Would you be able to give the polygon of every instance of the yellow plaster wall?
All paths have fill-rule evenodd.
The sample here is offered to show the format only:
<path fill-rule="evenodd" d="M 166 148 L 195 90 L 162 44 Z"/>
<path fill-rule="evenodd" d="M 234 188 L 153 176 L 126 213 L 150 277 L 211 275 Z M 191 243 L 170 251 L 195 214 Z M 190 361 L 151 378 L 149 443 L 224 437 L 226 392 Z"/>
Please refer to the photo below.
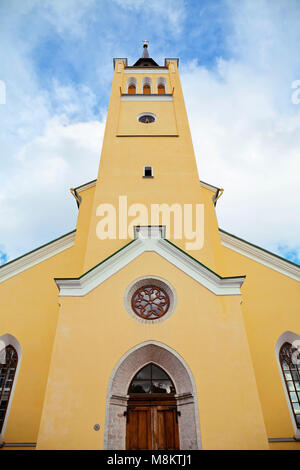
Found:
<path fill-rule="evenodd" d="M 150 102 L 145 100 L 146 101 L 134 101 L 136 102 L 129 101 L 121 102 L 119 120 L 117 131 L 117 136 L 142 136 L 169 135 L 178 136 L 178 132 L 176 122 L 174 105 L 173 102 L 164 101 L 160 102 L 154 101 Z M 157 120 L 149 125 L 138 121 L 137 117 L 141 114 L 146 112 L 152 113 L 156 115 Z"/>
<path fill-rule="evenodd" d="M 227 248 L 223 247 L 227 273 L 231 275 L 246 274 L 246 279 L 242 287 L 242 309 L 254 368 L 268 436 L 270 438 L 293 437 L 295 433 L 293 427 L 275 354 L 275 346 L 278 339 L 285 331 L 292 331 L 300 336 L 300 295 L 299 282 Z M 294 448 L 296 444 L 285 442 L 282 448 Z M 280 444 L 271 444 L 274 448 Z"/>
<path fill-rule="evenodd" d="M 74 246 L 0 283 L 0 336 L 8 333 L 16 338 L 20 344 L 22 351 L 22 357 L 15 390 L 4 435 L 4 441 L 9 443 L 28 442 L 36 442 L 39 426 L 53 344 L 57 323 L 59 301 L 58 294 L 58 289 L 54 281 L 55 277 L 75 276 L 82 274 L 82 269 L 87 232 L 86 228 L 89 222 L 92 198 L 94 187 L 81 192 L 82 200 L 77 225 L 76 237 Z"/>
<path fill-rule="evenodd" d="M 75 261 L 73 255 L 73 248 L 69 248 L 63 252 L 11 278 L 0 284 L 0 336 L 8 333 L 15 337 L 21 345 L 22 353 L 21 363 L 4 438 L 5 442 L 36 442 L 48 373 L 49 364 L 56 327 L 58 311 L 58 290 L 53 278 L 59 274 L 65 275 L 74 269 Z"/>
<path fill-rule="evenodd" d="M 235 449 L 268 448 L 267 440 L 245 333 L 240 305 L 240 296 L 216 296 L 180 271 L 155 253 L 145 253 L 85 296 L 60 298 L 61 306 L 38 442 L 38 449 L 54 448 L 87 449 L 102 449 L 103 445 L 107 386 L 113 369 L 122 356 L 134 346 L 148 340 L 156 340 L 169 346 L 184 358 L 193 373 L 197 390 L 203 447 L 207 449 Z M 157 275 L 168 280 L 176 290 L 178 299 L 177 308 L 168 320 L 155 324 L 142 324 L 126 312 L 123 298 L 127 286 L 139 276 Z M 100 432 L 95 432 L 92 426 L 98 422 L 101 428 Z"/>
<path fill-rule="evenodd" d="M 84 264 L 85 252 L 88 234 L 88 229 L 90 222 L 92 210 L 93 201 L 95 190 L 95 186 L 93 186 L 84 190 L 80 191 L 81 202 L 79 207 L 78 214 L 76 229 L 76 233 L 74 247 L 76 250 L 78 260 L 76 273 L 72 274 L 75 276 L 80 276 L 84 271 Z M 70 272 L 68 275 L 70 276 Z"/>

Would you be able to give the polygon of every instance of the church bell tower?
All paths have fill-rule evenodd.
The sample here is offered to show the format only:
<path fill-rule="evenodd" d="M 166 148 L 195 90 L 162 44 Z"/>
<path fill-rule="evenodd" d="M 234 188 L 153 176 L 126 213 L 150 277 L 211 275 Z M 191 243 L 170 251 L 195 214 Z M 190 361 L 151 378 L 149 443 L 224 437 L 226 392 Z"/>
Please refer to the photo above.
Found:
<path fill-rule="evenodd" d="M 217 262 L 220 243 L 214 205 L 218 189 L 200 183 L 178 69 L 179 59 L 167 57 L 161 67 L 149 56 L 147 40 L 143 45 L 142 57 L 130 66 L 125 58 L 115 58 L 113 80 L 99 169 L 90 221 L 83 270 L 87 270 L 119 249 L 134 237 L 133 229 L 134 225 L 166 225 L 168 238 L 213 269 L 221 269 Z M 109 221 L 105 228 L 105 204 L 111 204 L 116 211 L 116 223 Z M 113 233 L 105 235 L 110 229 Z"/>

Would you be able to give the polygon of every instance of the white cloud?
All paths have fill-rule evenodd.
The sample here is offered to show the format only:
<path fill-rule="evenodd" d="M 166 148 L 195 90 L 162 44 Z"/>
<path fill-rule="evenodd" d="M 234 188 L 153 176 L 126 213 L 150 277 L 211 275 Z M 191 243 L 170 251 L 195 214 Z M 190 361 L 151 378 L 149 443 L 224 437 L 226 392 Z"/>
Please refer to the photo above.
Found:
<path fill-rule="evenodd" d="M 231 30 L 226 39 L 227 49 L 233 53 L 230 61 L 219 57 L 213 70 L 206 68 L 195 61 L 181 66 L 181 75 L 201 180 L 226 188 L 217 209 L 220 226 L 226 230 L 275 251 L 281 246 L 282 253 L 300 250 L 298 238 L 299 228 L 299 190 L 300 106 L 291 103 L 291 83 L 300 78 L 300 57 L 298 50 L 300 28 L 299 3 L 294 0 L 269 2 L 263 0 L 238 2 L 228 1 Z M 59 34 L 70 33 L 75 36 L 89 35 L 89 21 L 94 21 L 99 3 L 92 0 L 67 0 L 54 2 L 47 0 L 41 5 L 39 0 L 12 1 L 13 7 L 3 28 L 2 49 L 6 51 L 2 64 L 7 94 L 7 104 L 0 109 L 3 116 L 0 143 L 1 154 L 0 221 L 1 252 L 7 252 L 10 259 L 38 246 L 75 227 L 77 208 L 68 188 L 96 178 L 104 126 L 104 116 L 98 118 L 99 97 L 95 95 L 111 73 L 111 61 L 95 61 L 95 87 L 74 84 L 67 78 L 63 84 L 55 78 L 45 90 L 34 72 L 32 52 L 43 32 L 39 23 L 29 31 L 26 40 L 16 34 L 29 11 L 38 8 L 37 18 L 44 17 Z M 113 0 L 125 11 L 130 12 L 150 24 L 142 15 L 146 7 L 157 37 L 162 37 L 158 47 L 171 35 L 183 44 L 189 19 L 188 2 L 177 0 L 154 1 Z M 116 30 L 101 30 L 103 50 L 115 47 Z M 125 37 L 122 51 L 128 46 Z M 17 8 L 20 16 L 14 15 Z"/>
<path fill-rule="evenodd" d="M 280 253 L 279 245 L 288 246 L 297 251 L 300 258 L 299 232 L 300 226 L 299 214 L 300 134 L 300 106 L 291 105 L 291 77 L 296 78 L 295 54 L 297 54 L 297 41 L 281 30 L 282 13 L 288 14 L 286 26 L 296 33 L 295 22 L 300 23 L 294 8 L 288 11 L 273 7 L 274 3 L 259 2 L 263 8 L 258 9 L 254 2 L 246 2 L 238 8 L 235 2 L 232 13 L 235 27 L 229 40 L 235 44 L 236 59 L 227 61 L 222 59 L 217 62 L 214 70 L 209 70 L 192 62 L 182 70 L 182 80 L 200 176 L 204 180 L 225 188 L 224 194 L 218 203 L 218 219 L 221 227 L 248 240 Z"/>
<path fill-rule="evenodd" d="M 143 14 L 145 21 L 153 21 L 153 15 L 155 15 L 156 28 L 160 28 L 164 25 L 165 29 L 169 29 L 171 33 L 177 35 L 182 32 L 184 22 L 186 18 L 186 2 L 182 0 L 113 0 L 123 9 L 127 9 L 133 11 L 137 11 Z"/>
<path fill-rule="evenodd" d="M 22 147 L 16 155 L 17 165 L 17 170 L 12 177 L 3 183 L 0 189 L 0 223 L 1 239 L 7 243 L 6 248 L 10 259 L 17 256 L 62 234 L 61 227 L 71 230 L 76 226 L 77 208 L 73 198 L 69 192 L 69 188 L 96 178 L 99 160 L 99 150 L 104 130 L 104 122 L 91 121 L 84 123 L 71 124 L 65 116 L 56 116 L 47 122 L 44 133 Z"/>

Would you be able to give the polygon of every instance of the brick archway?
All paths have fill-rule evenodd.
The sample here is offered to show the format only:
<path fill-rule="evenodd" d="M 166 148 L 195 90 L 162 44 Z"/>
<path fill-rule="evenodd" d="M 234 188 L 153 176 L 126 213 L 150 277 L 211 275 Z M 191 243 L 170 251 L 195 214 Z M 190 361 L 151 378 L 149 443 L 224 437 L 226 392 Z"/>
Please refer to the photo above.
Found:
<path fill-rule="evenodd" d="M 126 417 L 124 413 L 127 409 L 127 404 L 128 398 L 127 391 L 130 383 L 137 371 L 149 362 L 155 363 L 166 371 L 171 378 L 176 388 L 177 393 L 176 397 L 177 407 L 180 412 L 178 420 L 179 432 L 180 449 L 184 450 L 201 449 L 201 443 L 200 428 L 194 381 L 191 373 L 184 361 L 175 351 L 161 343 L 151 341 L 139 345 L 132 349 L 123 356 L 114 369 L 109 382 L 107 397 L 104 448 L 114 450 L 121 450 L 126 448 Z"/>

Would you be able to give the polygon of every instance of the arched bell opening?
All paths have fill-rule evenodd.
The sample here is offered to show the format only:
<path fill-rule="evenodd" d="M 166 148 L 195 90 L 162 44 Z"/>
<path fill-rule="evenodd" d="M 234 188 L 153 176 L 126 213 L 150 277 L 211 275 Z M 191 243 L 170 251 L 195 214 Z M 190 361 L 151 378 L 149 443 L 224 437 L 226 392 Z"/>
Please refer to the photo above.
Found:
<path fill-rule="evenodd" d="M 143 94 L 152 94 L 152 79 L 149 77 L 144 77 L 142 80 L 142 84 Z"/>

